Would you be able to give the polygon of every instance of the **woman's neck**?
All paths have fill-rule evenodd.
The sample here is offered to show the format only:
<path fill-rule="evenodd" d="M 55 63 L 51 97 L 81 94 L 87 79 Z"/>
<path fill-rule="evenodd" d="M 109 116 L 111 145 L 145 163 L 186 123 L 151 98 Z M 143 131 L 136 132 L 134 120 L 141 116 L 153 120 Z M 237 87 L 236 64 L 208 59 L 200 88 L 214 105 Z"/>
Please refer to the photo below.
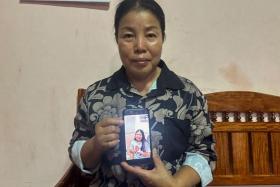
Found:
<path fill-rule="evenodd" d="M 134 79 L 130 78 L 130 81 L 133 86 L 139 93 L 139 94 L 143 96 L 147 94 L 149 91 L 154 81 L 159 77 L 161 70 L 161 68 L 157 67 L 156 71 L 154 72 L 156 73 L 150 74 L 152 75 L 146 77 L 142 79 Z"/>

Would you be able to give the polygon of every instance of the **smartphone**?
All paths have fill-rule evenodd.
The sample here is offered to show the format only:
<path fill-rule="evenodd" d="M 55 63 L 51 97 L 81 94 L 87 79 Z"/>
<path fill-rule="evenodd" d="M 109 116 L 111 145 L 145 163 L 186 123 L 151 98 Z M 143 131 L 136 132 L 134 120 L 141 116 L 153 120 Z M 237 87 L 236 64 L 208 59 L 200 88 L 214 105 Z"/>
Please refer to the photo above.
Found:
<path fill-rule="evenodd" d="M 151 138 L 150 126 L 149 121 L 149 113 L 147 109 L 127 109 L 123 111 L 124 124 L 122 127 L 121 134 L 122 160 L 126 161 L 128 164 L 135 165 L 147 164 L 152 163 Z"/>

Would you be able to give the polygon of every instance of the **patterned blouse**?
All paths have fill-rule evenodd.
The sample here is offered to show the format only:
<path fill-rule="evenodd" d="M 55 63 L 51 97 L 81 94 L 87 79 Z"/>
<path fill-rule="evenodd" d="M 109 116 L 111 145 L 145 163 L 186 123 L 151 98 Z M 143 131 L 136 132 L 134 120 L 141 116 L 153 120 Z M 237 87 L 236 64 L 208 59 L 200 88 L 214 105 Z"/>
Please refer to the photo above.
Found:
<path fill-rule="evenodd" d="M 161 69 L 161 73 L 157 81 L 157 89 L 152 90 L 144 96 L 141 96 L 136 89 L 132 87 L 127 78 L 123 67 L 112 75 L 89 86 L 79 105 L 78 111 L 74 121 L 75 127 L 69 148 L 69 153 L 71 160 L 71 148 L 76 141 L 89 139 L 95 135 L 95 125 L 100 121 L 109 117 L 122 117 L 123 110 L 126 108 L 146 108 L 149 110 L 152 141 L 152 148 L 156 148 L 166 168 L 173 174 L 181 167 L 186 159 L 187 153 L 196 153 L 204 157 L 213 171 L 215 166 L 216 156 L 214 148 L 214 142 L 212 134 L 212 124 L 209 118 L 206 100 L 204 96 L 194 84 L 188 79 L 178 76 L 173 72 L 169 70 L 165 63 L 162 61 L 158 64 Z M 102 161 L 90 177 L 92 178 L 91 186 L 143 186 L 140 180 L 128 173 L 124 172 L 118 163 L 119 156 L 121 156 L 117 145 L 114 150 L 109 151 L 103 155 Z"/>

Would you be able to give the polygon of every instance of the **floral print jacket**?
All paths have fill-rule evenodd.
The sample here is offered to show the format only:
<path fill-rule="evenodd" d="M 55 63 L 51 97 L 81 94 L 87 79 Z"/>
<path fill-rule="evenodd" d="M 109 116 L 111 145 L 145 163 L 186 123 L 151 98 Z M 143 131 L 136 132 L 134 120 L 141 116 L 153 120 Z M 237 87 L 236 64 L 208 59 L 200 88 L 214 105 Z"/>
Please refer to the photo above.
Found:
<path fill-rule="evenodd" d="M 159 66 L 162 72 L 157 80 L 157 89 L 151 90 L 146 96 L 141 96 L 136 89 L 132 87 L 128 81 L 123 67 L 112 75 L 89 86 L 79 105 L 78 111 L 74 121 L 75 127 L 69 148 L 69 153 L 75 141 L 82 140 L 87 140 L 95 135 L 95 125 L 104 118 L 111 117 L 122 117 L 122 113 L 125 108 L 148 108 L 150 115 L 150 120 L 152 139 L 152 147 L 157 149 L 159 154 L 167 169 L 174 174 L 182 165 L 186 158 L 186 152 L 197 153 L 203 156 L 208 162 L 213 171 L 215 165 L 216 155 L 214 149 L 214 142 L 212 134 L 212 124 L 209 118 L 206 100 L 204 96 L 194 84 L 188 79 L 178 76 L 173 72 L 169 70 L 165 63 L 161 60 Z M 105 154 L 102 162 L 97 169 L 93 172 L 91 186 L 143 186 L 139 180 L 122 170 L 117 161 L 120 153 L 117 146 L 115 149 Z"/>

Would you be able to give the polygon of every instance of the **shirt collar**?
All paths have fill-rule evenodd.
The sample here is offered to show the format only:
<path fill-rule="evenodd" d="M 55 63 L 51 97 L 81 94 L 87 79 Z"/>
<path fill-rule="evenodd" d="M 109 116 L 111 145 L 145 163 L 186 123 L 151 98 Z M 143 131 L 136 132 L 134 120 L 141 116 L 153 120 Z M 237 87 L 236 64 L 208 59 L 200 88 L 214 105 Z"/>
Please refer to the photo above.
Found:
<path fill-rule="evenodd" d="M 185 88 L 182 82 L 174 72 L 170 70 L 169 69 L 163 60 L 160 60 L 160 63 L 157 65 L 161 68 L 161 72 L 159 77 L 157 81 L 157 89 L 174 89 L 176 90 Z M 123 88 L 126 90 L 130 88 L 131 87 L 126 74 L 125 72 L 125 68 L 123 66 L 111 76 L 111 79 L 108 84 L 107 88 L 111 90 L 122 88 Z"/>

